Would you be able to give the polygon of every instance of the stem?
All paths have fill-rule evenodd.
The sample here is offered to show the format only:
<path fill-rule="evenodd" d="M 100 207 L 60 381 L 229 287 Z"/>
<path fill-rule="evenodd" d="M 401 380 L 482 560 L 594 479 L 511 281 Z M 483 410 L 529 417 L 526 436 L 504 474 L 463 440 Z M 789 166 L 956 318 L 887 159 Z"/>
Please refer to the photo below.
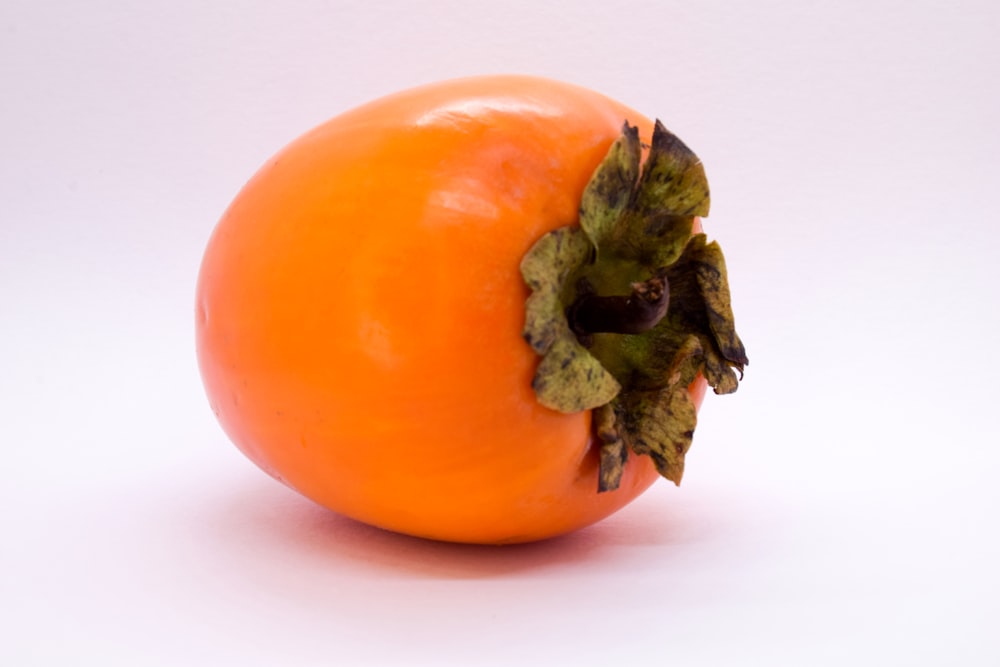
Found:
<path fill-rule="evenodd" d="M 638 334 L 651 330 L 662 320 L 668 309 L 670 298 L 669 282 L 662 268 L 651 278 L 642 282 L 632 283 L 630 295 L 624 296 L 601 296 L 596 294 L 592 284 L 584 277 L 577 284 L 577 298 L 565 312 L 571 329 L 583 345 L 587 345 L 591 335 L 599 333 Z"/>

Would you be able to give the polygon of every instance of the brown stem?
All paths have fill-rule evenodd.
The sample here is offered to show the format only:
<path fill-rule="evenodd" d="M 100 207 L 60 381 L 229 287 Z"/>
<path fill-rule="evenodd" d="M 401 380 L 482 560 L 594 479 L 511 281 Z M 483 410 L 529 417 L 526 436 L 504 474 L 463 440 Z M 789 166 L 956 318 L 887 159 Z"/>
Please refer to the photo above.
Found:
<path fill-rule="evenodd" d="M 577 286 L 579 296 L 567 310 L 567 318 L 572 330 L 582 342 L 587 343 L 594 333 L 640 334 L 655 327 L 666 314 L 669 304 L 669 283 L 663 270 L 644 282 L 633 283 L 631 294 L 624 296 L 601 296 L 594 293 L 593 287 L 584 277 Z"/>

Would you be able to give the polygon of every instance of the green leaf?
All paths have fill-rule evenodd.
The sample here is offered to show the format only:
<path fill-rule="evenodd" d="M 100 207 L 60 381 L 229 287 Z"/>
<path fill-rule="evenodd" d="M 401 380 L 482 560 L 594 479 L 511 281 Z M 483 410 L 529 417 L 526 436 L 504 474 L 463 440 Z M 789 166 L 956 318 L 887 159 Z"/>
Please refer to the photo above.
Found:
<path fill-rule="evenodd" d="M 612 145 L 603 161 L 595 171 L 583 193 L 579 209 L 580 225 L 595 247 L 599 251 L 608 236 L 616 230 L 619 218 L 629 203 L 639 175 L 641 151 L 638 129 L 625 122 L 621 135 Z"/>
<path fill-rule="evenodd" d="M 663 332 L 688 332 L 698 335 L 702 343 L 706 377 L 717 393 L 730 393 L 736 390 L 737 384 L 733 368 L 741 373 L 748 362 L 744 345 L 737 334 L 730 299 L 727 271 L 722 251 L 716 242 L 708 243 L 704 234 L 698 234 L 691 237 L 683 254 L 667 273 L 673 295 L 678 297 L 673 301 L 668 324 L 661 323 Z"/>
<path fill-rule="evenodd" d="M 680 257 L 693 229 L 694 217 L 690 216 L 683 216 L 659 212 L 649 214 L 644 230 L 642 246 L 646 261 L 650 266 L 666 267 L 674 263 Z"/>
<path fill-rule="evenodd" d="M 540 363 L 532 384 L 538 400 L 542 405 L 564 413 L 572 413 L 595 408 L 610 402 L 622 388 L 612 375 L 606 371 L 599 361 L 580 344 L 566 326 L 564 335 L 558 335 Z"/>
<path fill-rule="evenodd" d="M 704 348 L 698 336 L 694 334 L 688 334 L 676 351 L 666 372 L 666 388 L 672 389 L 689 386 L 703 366 Z"/>
<path fill-rule="evenodd" d="M 650 456 L 661 475 L 679 485 L 684 472 L 684 458 L 691 446 L 697 419 L 695 406 L 685 386 L 654 392 L 642 392 L 630 394 L 627 398 L 627 408 L 631 417 L 625 421 L 624 437 L 631 449 L 637 454 Z"/>
<path fill-rule="evenodd" d="M 526 303 L 526 320 L 522 335 L 538 354 L 546 353 L 558 335 L 567 329 L 561 295 L 568 276 L 589 259 L 592 248 L 586 237 L 578 228 L 565 227 L 550 232 L 539 239 L 524 257 L 521 264 L 521 273 L 529 287 L 533 290 Z"/>
<path fill-rule="evenodd" d="M 660 122 L 656 121 L 650 149 L 627 207 L 615 216 L 619 221 L 613 229 L 603 228 L 602 243 L 607 239 L 613 242 L 612 252 L 621 257 L 631 257 L 643 265 L 655 268 L 669 266 L 679 258 L 691 234 L 695 217 L 708 214 L 709 207 L 709 190 L 703 167 L 695 154 Z"/>
<path fill-rule="evenodd" d="M 582 234 L 580 229 L 575 227 L 562 227 L 546 234 L 537 241 L 523 258 L 520 267 L 522 275 L 532 291 L 547 288 L 560 290 L 567 276 L 589 257 L 592 247 L 586 236 Z"/>
<path fill-rule="evenodd" d="M 600 444 L 599 455 L 600 459 L 598 481 L 598 493 L 618 489 L 628 457 L 628 449 L 624 441 L 620 436 L 616 427 L 616 416 L 615 412 L 616 400 L 595 409 L 593 417 L 593 429 Z"/>
<path fill-rule="evenodd" d="M 526 301 L 526 319 L 522 335 L 535 351 L 543 356 L 532 382 L 539 402 L 549 408 L 568 413 L 591 409 L 609 402 L 620 390 L 619 382 L 577 340 L 566 319 L 562 295 L 569 277 L 590 259 L 594 247 L 579 228 L 565 227 L 546 234 L 528 251 L 521 264 L 522 275 L 533 292 Z"/>
<path fill-rule="evenodd" d="M 731 307 L 731 298 L 725 261 L 721 248 L 715 241 L 703 246 L 697 254 L 697 262 L 695 268 L 697 282 L 703 297 L 710 327 L 722 356 L 742 369 L 748 362 L 744 345 L 735 331 L 734 318 Z"/>
<path fill-rule="evenodd" d="M 650 151 L 643 168 L 632 209 L 643 215 L 659 211 L 681 216 L 708 216 L 710 201 L 709 189 L 703 166 L 699 158 L 675 135 L 668 131 L 658 119 L 654 128 Z"/>
<path fill-rule="evenodd" d="M 723 356 L 715 351 L 712 347 L 708 347 L 704 357 L 703 372 L 707 381 L 715 393 L 720 395 L 734 393 L 738 388 L 738 380 L 737 375 L 732 366 Z"/>

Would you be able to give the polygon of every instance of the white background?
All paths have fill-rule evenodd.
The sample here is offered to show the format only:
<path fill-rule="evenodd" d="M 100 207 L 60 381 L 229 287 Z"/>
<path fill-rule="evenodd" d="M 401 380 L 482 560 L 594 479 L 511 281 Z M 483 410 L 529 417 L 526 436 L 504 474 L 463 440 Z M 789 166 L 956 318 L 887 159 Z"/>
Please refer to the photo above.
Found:
<path fill-rule="evenodd" d="M 1000 665 L 1000 509 L 997 356 L 1000 138 L 1000 11 L 991 0 L 941 1 L 474 2 L 259 2 L 4 0 L 0 12 L 0 485 L 0 663 L 12 665 L 647 664 L 698 665 Z M 708 228 L 727 251 L 738 324 L 752 361 L 737 395 L 707 400 L 682 488 L 663 483 L 613 518 L 564 539 L 501 550 L 428 543 L 363 527 L 315 507 L 259 472 L 227 442 L 204 400 L 193 354 L 193 289 L 200 256 L 213 224 L 247 177 L 284 143 L 333 114 L 394 90 L 449 77 L 496 72 L 534 73 L 589 86 L 667 122 L 706 162 L 714 195 Z"/>

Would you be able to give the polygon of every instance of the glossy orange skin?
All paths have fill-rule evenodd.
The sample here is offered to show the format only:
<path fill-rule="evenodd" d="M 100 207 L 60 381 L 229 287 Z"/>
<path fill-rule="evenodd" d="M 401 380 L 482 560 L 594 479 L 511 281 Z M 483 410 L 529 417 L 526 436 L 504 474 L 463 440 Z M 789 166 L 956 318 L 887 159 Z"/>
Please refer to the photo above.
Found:
<path fill-rule="evenodd" d="M 597 494 L 597 456 L 590 437 L 590 413 L 560 414 L 537 404 L 530 383 L 539 359 L 521 338 L 527 290 L 517 269 L 524 253 L 545 232 L 576 221 L 581 192 L 627 118 L 648 142 L 653 124 L 640 114 L 594 92 L 554 81 L 523 77 L 483 77 L 436 84 L 387 97 L 341 115 L 299 138 L 270 160 L 240 192 L 212 234 L 197 283 L 197 355 L 210 403 L 227 435 L 260 468 L 331 510 L 386 529 L 441 540 L 477 543 L 523 542 L 550 537 L 596 522 L 628 504 L 658 478 L 648 458 L 632 456 L 618 491 Z M 706 386 L 699 382 L 691 389 L 699 404 Z"/>

